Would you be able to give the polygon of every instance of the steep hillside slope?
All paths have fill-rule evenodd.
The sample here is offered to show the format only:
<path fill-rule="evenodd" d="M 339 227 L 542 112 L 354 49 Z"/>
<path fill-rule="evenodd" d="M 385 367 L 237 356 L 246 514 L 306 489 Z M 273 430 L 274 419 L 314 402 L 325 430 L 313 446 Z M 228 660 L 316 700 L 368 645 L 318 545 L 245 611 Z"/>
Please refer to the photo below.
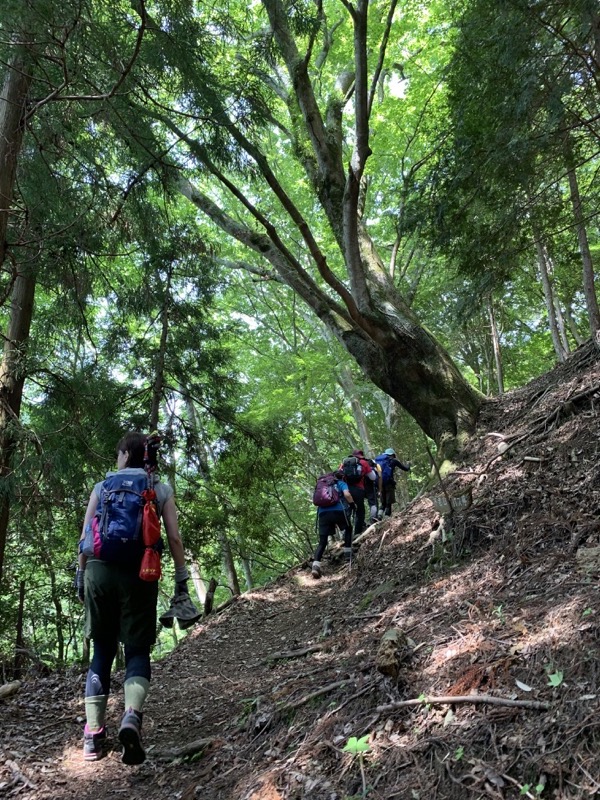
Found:
<path fill-rule="evenodd" d="M 599 683 L 600 465 L 600 349 L 589 342 L 555 371 L 484 407 L 478 431 L 460 468 L 436 492 L 438 505 L 459 494 L 472 499 L 472 505 L 441 518 L 428 495 L 368 533 L 350 567 L 326 561 L 323 580 L 313 581 L 306 563 L 261 590 L 248 593 L 198 626 L 169 658 L 156 665 L 145 721 L 148 762 L 134 769 L 123 766 L 116 750 L 95 766 L 80 763 L 83 674 L 28 680 L 17 695 L 0 702 L 0 787 L 6 798 L 72 800 L 115 798 L 193 800 L 347 800 L 360 797 L 410 800 L 543 797 L 564 800 L 594 796 L 600 789 L 600 687 Z M 110 727 L 114 733 L 121 712 L 118 674 L 110 707 Z M 351 738 L 368 737 L 368 749 L 362 756 L 343 751 Z"/>

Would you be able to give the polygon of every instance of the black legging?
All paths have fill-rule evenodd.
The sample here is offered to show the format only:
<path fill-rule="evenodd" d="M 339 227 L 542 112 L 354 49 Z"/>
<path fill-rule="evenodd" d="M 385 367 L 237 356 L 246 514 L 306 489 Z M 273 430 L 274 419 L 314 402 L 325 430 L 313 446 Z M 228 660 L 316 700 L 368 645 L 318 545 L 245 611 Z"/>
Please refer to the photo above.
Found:
<path fill-rule="evenodd" d="M 364 502 L 365 496 L 365 492 L 364 488 L 354 485 L 349 485 L 349 490 L 355 503 L 355 510 L 354 535 L 357 536 L 365 530 L 365 507 Z"/>
<path fill-rule="evenodd" d="M 395 492 L 396 482 L 392 481 L 382 484 L 382 504 L 385 516 L 391 516 L 392 512 L 392 506 L 395 501 Z"/>
<path fill-rule="evenodd" d="M 329 537 L 335 534 L 336 527 L 339 527 L 344 533 L 344 546 L 348 548 L 352 547 L 352 529 L 350 519 L 349 511 L 337 510 L 323 510 L 318 512 L 318 519 L 319 541 L 314 557 L 314 561 L 320 561 L 326 549 Z"/>
<path fill-rule="evenodd" d="M 105 695 L 110 694 L 111 672 L 112 666 L 117 652 L 118 642 L 113 640 L 106 642 L 94 640 L 94 652 L 86 680 L 85 697 Z M 150 680 L 151 676 L 150 653 L 150 646 L 142 647 L 124 646 L 126 669 L 125 680 L 132 677 L 142 677 Z"/>

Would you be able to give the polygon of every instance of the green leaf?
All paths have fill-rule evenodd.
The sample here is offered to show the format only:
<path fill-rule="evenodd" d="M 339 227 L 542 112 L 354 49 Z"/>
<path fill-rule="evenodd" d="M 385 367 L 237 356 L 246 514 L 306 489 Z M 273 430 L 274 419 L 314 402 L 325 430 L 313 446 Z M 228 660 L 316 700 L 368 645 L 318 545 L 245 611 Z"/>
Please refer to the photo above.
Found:
<path fill-rule="evenodd" d="M 547 684 L 553 687 L 557 687 L 561 685 L 563 681 L 563 672 L 558 670 L 553 673 L 548 675 L 549 680 Z"/>
<path fill-rule="evenodd" d="M 368 742 L 369 734 L 368 734 L 358 739 L 355 737 L 350 737 L 347 743 L 343 749 L 344 752 L 348 752 L 354 755 L 371 751 L 370 750 L 370 746 Z"/>

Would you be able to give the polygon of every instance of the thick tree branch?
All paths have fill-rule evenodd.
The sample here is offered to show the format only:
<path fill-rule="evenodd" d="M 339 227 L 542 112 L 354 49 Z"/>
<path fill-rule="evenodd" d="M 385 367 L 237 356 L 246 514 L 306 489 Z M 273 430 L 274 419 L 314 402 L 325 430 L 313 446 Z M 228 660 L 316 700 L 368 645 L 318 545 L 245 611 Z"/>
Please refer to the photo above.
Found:
<path fill-rule="evenodd" d="M 385 27 L 379 51 L 378 62 L 372 78 L 367 107 L 367 115 L 370 118 L 375 95 L 377 90 L 377 86 L 382 71 L 394 15 L 397 5 L 397 0 L 391 0 Z"/>

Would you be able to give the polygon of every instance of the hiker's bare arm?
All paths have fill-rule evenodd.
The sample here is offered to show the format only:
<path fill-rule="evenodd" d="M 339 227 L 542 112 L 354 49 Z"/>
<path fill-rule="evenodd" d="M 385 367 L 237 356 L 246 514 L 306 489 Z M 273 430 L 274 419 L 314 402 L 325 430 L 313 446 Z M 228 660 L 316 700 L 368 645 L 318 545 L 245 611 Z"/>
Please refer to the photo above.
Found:
<path fill-rule="evenodd" d="M 95 514 L 97 507 L 98 499 L 96 494 L 93 490 L 89 499 L 80 538 L 80 542 L 84 539 L 86 527 Z M 84 569 L 88 557 L 79 552 L 78 559 L 79 568 Z"/>
<path fill-rule="evenodd" d="M 176 567 L 185 566 L 185 558 L 182 540 L 179 531 L 176 506 L 173 495 L 164 504 L 162 510 L 162 518 L 164 522 L 169 547 Z"/>
<path fill-rule="evenodd" d="M 349 490 L 345 489 L 344 491 L 343 489 L 344 496 L 350 505 L 354 505 L 354 499 L 351 494 Z"/>

